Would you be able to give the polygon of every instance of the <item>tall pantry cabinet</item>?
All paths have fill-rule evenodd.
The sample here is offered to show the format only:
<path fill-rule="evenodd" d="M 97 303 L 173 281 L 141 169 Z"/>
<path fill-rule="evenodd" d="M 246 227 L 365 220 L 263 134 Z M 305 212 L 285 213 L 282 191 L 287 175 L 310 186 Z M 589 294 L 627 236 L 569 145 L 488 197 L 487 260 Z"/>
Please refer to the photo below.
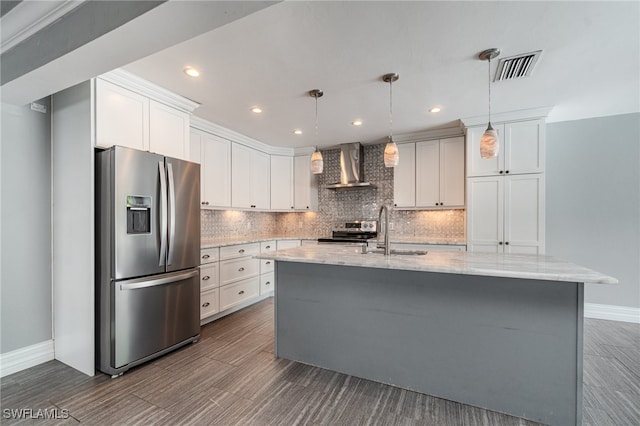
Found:
<path fill-rule="evenodd" d="M 500 151 L 495 159 L 481 159 L 480 154 L 480 139 L 487 126 L 468 127 L 466 132 L 467 146 L 467 251 L 533 254 L 544 254 L 545 248 L 544 240 L 545 226 L 545 191 L 544 172 L 545 128 L 544 119 L 539 119 L 500 123 L 494 126 L 498 132 L 500 140 Z"/>

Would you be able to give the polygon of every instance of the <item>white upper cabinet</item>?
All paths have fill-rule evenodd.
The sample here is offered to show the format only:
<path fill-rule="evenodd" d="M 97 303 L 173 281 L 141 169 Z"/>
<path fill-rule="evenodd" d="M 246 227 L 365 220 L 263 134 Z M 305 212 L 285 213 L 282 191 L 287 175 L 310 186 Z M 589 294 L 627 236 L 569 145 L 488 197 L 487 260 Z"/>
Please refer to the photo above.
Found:
<path fill-rule="evenodd" d="M 500 149 L 497 157 L 492 159 L 482 159 L 480 155 L 480 141 L 487 125 L 467 128 L 467 176 L 471 177 L 482 176 L 488 176 L 504 174 L 517 174 L 540 173 L 544 171 L 545 142 L 544 119 L 530 120 L 498 124 L 492 125 L 498 133 L 500 141 Z"/>
<path fill-rule="evenodd" d="M 201 163 L 201 205 L 206 208 L 209 207 L 227 208 L 231 206 L 231 142 L 206 132 L 195 129 L 192 129 L 190 137 L 190 161 Z"/>
<path fill-rule="evenodd" d="M 293 167 L 294 167 L 293 157 L 276 155 L 270 155 L 270 162 L 271 190 L 271 210 L 289 211 L 294 209 Z"/>
<path fill-rule="evenodd" d="M 96 146 L 106 148 L 116 145 L 147 151 L 149 150 L 149 98 L 117 85 L 100 79 L 96 79 Z"/>
<path fill-rule="evenodd" d="M 468 179 L 467 224 L 467 247 L 469 251 L 530 254 L 544 254 L 544 175 L 539 173 L 508 176 L 491 176 Z"/>
<path fill-rule="evenodd" d="M 416 143 L 398 144 L 398 150 L 400 159 L 399 163 L 394 169 L 394 207 L 415 207 L 416 199 Z"/>
<path fill-rule="evenodd" d="M 318 205 L 318 192 L 316 176 L 311 173 L 310 168 L 310 155 L 306 155 L 302 156 L 294 156 L 294 209 L 301 211 L 317 211 Z"/>
<path fill-rule="evenodd" d="M 419 142 L 415 144 L 416 172 L 416 207 L 434 207 L 440 205 L 440 140 Z"/>
<path fill-rule="evenodd" d="M 399 164 L 394 170 L 394 205 L 398 208 L 418 208 L 422 209 L 441 208 L 462 208 L 465 204 L 464 191 L 465 185 L 464 164 L 464 138 L 460 137 L 408 143 L 398 145 L 401 159 Z"/>
<path fill-rule="evenodd" d="M 447 207 L 461 207 L 465 205 L 465 145 L 463 136 L 454 138 L 440 139 L 440 205 Z"/>
<path fill-rule="evenodd" d="M 231 163 L 232 183 L 232 208 L 251 209 L 269 210 L 271 189 L 270 184 L 270 156 L 267 154 L 237 143 L 232 143 L 232 159 Z"/>
<path fill-rule="evenodd" d="M 155 101 L 150 99 L 149 104 L 149 127 L 150 125 L 149 151 L 171 157 L 188 160 L 190 146 L 189 142 L 190 126 L 190 115 L 187 113 Z"/>
<path fill-rule="evenodd" d="M 198 104 L 171 93 L 124 71 L 116 70 L 95 79 L 95 146 L 105 148 L 117 145 L 160 154 L 185 160 L 189 160 L 190 113 Z M 162 102 L 157 101 L 153 96 L 157 96 Z M 152 93 L 148 97 L 145 93 Z M 172 106 L 172 101 L 176 106 Z"/>

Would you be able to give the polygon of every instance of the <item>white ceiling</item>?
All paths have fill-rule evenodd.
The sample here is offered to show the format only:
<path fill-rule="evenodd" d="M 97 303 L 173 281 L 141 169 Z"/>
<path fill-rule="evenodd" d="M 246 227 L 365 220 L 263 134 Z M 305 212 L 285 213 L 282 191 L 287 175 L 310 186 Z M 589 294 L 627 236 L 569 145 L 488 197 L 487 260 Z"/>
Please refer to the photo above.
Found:
<path fill-rule="evenodd" d="M 562 121 L 640 111 L 640 2 L 471 2 L 287 1 L 267 8 L 128 65 L 125 69 L 200 103 L 195 115 L 274 146 L 302 147 L 314 145 L 327 146 L 353 141 L 370 142 L 382 140 L 389 132 L 389 86 L 380 79 L 384 73 L 397 72 L 401 78 L 393 85 L 394 135 L 456 125 L 459 118 L 483 115 L 487 113 L 487 63 L 476 58 L 479 51 L 496 46 L 502 50 L 501 58 L 537 50 L 544 50 L 531 77 L 492 84 L 492 111 L 498 113 L 552 105 L 548 121 Z M 326 93 L 319 101 L 319 135 L 314 135 L 314 101 L 306 92 L 318 88 Z M 181 72 L 187 64 L 199 67 L 203 74 L 195 81 Z M 249 111 L 254 104 L 263 107 L 264 113 L 258 116 Z M 434 104 L 443 108 L 437 115 L 427 111 Z M 360 128 L 350 124 L 357 117 L 365 122 Z M 305 133 L 299 137 L 291 132 L 297 127 Z"/>

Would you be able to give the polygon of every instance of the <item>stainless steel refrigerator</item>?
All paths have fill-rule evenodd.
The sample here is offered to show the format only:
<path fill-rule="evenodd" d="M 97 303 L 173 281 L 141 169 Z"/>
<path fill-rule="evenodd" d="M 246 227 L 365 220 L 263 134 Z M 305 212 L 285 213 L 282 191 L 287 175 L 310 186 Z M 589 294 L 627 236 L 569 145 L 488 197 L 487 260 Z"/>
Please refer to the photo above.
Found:
<path fill-rule="evenodd" d="M 199 164 L 117 146 L 96 154 L 96 362 L 99 370 L 112 375 L 118 375 L 133 367 L 188 343 L 197 341 L 200 336 L 199 307 L 200 193 L 200 168 Z"/>

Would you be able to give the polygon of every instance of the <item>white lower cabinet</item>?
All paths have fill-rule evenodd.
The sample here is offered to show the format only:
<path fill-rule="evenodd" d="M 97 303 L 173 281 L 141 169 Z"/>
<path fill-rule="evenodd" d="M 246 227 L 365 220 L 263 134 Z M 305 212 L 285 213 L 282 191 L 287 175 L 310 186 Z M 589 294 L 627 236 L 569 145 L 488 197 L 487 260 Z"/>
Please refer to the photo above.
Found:
<path fill-rule="evenodd" d="M 275 277 L 273 272 L 269 272 L 271 273 L 261 274 L 260 279 L 260 295 L 272 294 L 275 289 Z"/>
<path fill-rule="evenodd" d="M 201 320 L 220 312 L 219 295 L 219 291 L 218 287 L 213 289 L 201 292 L 200 301 L 201 306 L 200 309 L 200 316 Z"/>
<path fill-rule="evenodd" d="M 260 295 L 260 285 L 259 278 L 256 276 L 238 282 L 220 287 L 220 310 L 224 311 Z"/>
<path fill-rule="evenodd" d="M 545 249 L 544 238 L 545 221 L 544 212 L 544 174 L 524 174 L 509 176 L 493 176 L 473 178 L 468 178 L 467 209 L 467 245 L 469 251 L 501 253 L 544 254 Z"/>

